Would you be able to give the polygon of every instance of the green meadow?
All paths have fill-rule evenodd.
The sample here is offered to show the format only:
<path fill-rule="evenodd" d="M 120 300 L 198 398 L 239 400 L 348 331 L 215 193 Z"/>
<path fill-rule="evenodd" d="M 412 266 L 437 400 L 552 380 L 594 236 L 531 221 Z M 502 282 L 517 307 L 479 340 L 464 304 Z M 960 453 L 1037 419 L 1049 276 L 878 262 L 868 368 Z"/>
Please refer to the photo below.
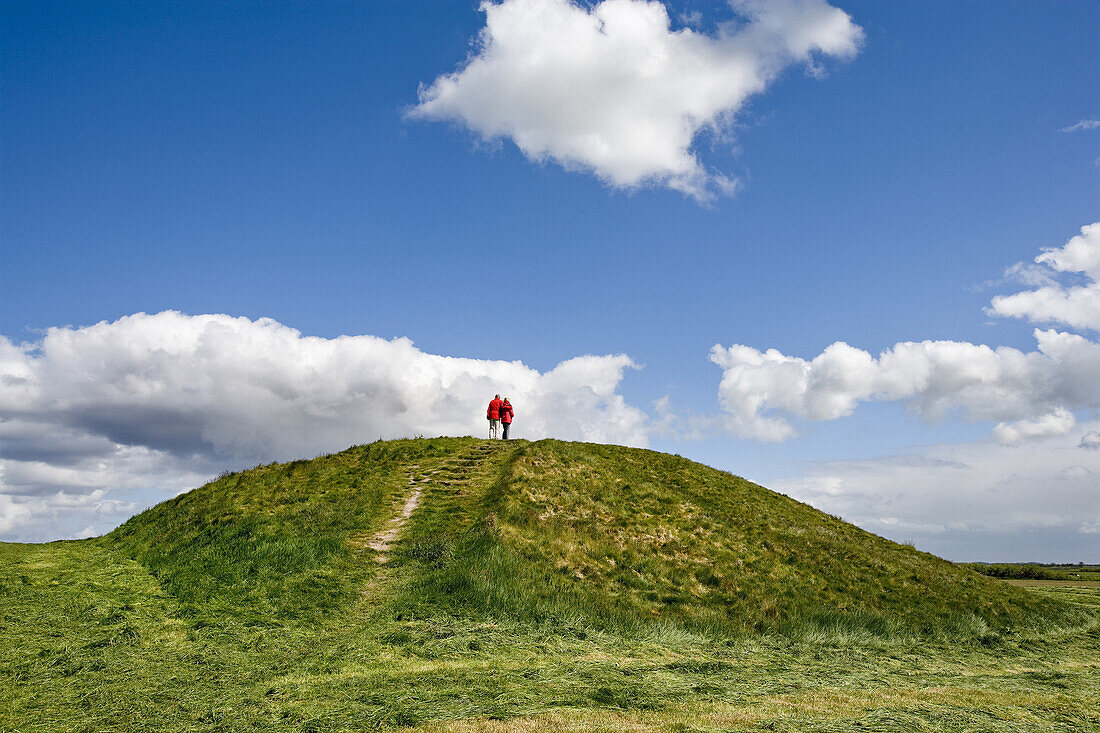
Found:
<path fill-rule="evenodd" d="M 103 538 L 36 545 L 0 544 L 0 731 L 354 731 L 393 727 L 425 730 L 892 731 L 1100 731 L 1100 582 L 1005 581 L 889 541 L 742 479 L 669 454 L 593 444 L 439 438 L 380 442 L 307 461 L 268 465 L 229 475 L 143 512 Z M 394 522 L 413 491 L 420 502 L 404 524 Z M 378 536 L 396 528 L 393 544 L 378 550 Z"/>

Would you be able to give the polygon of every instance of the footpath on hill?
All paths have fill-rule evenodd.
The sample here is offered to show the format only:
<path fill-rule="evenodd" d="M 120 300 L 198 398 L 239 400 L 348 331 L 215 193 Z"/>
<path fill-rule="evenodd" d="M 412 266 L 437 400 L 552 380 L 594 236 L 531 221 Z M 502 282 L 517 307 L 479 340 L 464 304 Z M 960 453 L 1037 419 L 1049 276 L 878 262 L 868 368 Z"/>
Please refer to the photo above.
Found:
<path fill-rule="evenodd" d="M 376 552 L 375 561 L 385 563 L 389 559 L 387 554 L 408 520 L 419 505 L 424 490 L 429 486 L 436 485 L 446 490 L 457 490 L 463 486 L 468 486 L 479 474 L 485 460 L 502 447 L 490 443 L 476 445 L 445 460 L 433 468 L 424 469 L 418 464 L 408 464 L 405 469 L 409 472 L 408 495 L 397 514 L 390 520 L 386 528 L 375 533 L 364 545 Z M 352 536 L 351 543 L 356 547 L 362 543 L 362 536 Z"/>

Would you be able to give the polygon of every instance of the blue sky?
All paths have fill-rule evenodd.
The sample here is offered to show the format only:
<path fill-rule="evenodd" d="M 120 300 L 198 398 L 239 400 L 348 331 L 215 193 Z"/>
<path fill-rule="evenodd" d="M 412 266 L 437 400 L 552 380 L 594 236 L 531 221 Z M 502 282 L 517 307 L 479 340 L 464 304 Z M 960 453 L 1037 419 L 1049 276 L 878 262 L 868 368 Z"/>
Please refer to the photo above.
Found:
<path fill-rule="evenodd" d="M 937 420 L 915 407 L 929 392 L 861 398 L 840 416 L 790 406 L 777 391 L 760 397 L 798 433 L 779 442 L 724 423 L 733 409 L 719 399 L 723 369 L 709 359 L 710 347 L 740 345 L 810 361 L 839 340 L 875 356 L 901 342 L 941 341 L 1036 351 L 1036 326 L 1076 334 L 1094 344 L 1097 329 L 1048 316 L 988 313 L 992 297 L 1040 287 L 1005 270 L 1065 244 L 1099 218 L 1100 128 L 1075 124 L 1100 118 L 1099 8 L 1089 2 L 1021 3 L 833 2 L 851 25 L 803 56 L 792 51 L 746 100 L 725 105 L 727 115 L 695 132 L 690 149 L 712 193 L 683 193 L 662 170 L 622 186 L 622 167 L 564 160 L 555 138 L 539 160 L 509 135 L 484 135 L 463 111 L 463 98 L 433 114 L 420 114 L 437 78 L 464 68 L 488 19 L 476 4 L 402 1 L 366 3 L 3 3 L 0 7 L 0 248 L 0 331 L 20 353 L 15 362 L 42 385 L 33 405 L 14 396 L 0 404 L 11 444 L 0 492 L 0 538 L 38 540 L 107 530 L 129 513 L 215 472 L 293 453 L 295 431 L 317 430 L 287 417 L 288 444 L 270 453 L 211 437 L 218 431 L 179 416 L 191 385 L 157 376 L 145 423 L 121 425 L 113 416 L 137 400 L 79 402 L 81 377 L 125 385 L 149 371 L 138 356 L 126 373 L 99 371 L 121 341 L 140 349 L 119 325 L 95 348 L 50 352 L 46 328 L 71 332 L 143 312 L 269 318 L 308 337 L 408 338 L 424 354 L 521 363 L 536 377 L 577 356 L 626 354 L 637 365 L 596 395 L 604 432 L 576 424 L 577 394 L 622 366 L 600 361 L 568 388 L 547 387 L 527 401 L 544 412 L 526 434 L 644 443 L 739 473 L 891 536 L 956 559 L 1100 560 L 1100 451 L 1076 448 L 1097 429 L 1097 396 L 1081 385 L 1055 397 L 1024 395 L 1030 408 L 1002 414 L 964 394 Z M 380 410 L 372 423 L 333 417 L 325 438 L 346 446 L 390 431 L 461 432 L 436 406 L 481 398 L 469 385 L 442 396 L 421 393 L 395 417 Z M 753 4 L 668 2 L 670 29 L 713 41 L 752 26 Z M 1011 497 L 1021 514 L 1062 501 L 1062 514 L 1032 521 L 1008 515 L 989 491 L 1005 482 L 990 451 L 1056 456 Z M 629 60 L 575 54 L 593 96 L 557 91 L 580 111 L 617 103 L 598 84 Z M 942 465 L 948 453 L 975 470 L 922 492 L 919 479 L 887 470 L 902 456 Z M 990 438 L 996 425 L 1041 420 L 1058 408 L 1073 416 L 1073 426 L 1002 444 Z M 483 110 L 506 126 L 521 105 L 490 73 Z M 767 6 L 782 26 L 828 6 L 800 0 Z M 139 428 L 178 423 L 179 442 L 144 439 Z M 80 439 L 107 446 L 56 460 L 57 444 Z M 600 6 L 528 0 L 577 19 Z M 522 119 L 551 138 L 561 130 L 532 110 Z M 956 507 L 944 498 L 959 479 L 974 501 Z M 1053 269 L 1064 288 L 1088 280 L 1087 271 Z M 372 393 L 403 389 L 399 374 Z M 524 404 L 517 402 L 517 434 L 524 437 Z M 329 447 L 302 435 L 303 452 Z M 734 195 L 721 193 L 717 180 L 737 181 Z M 653 403 L 667 396 L 671 423 Z M 741 406 L 754 395 L 721 392 Z"/>

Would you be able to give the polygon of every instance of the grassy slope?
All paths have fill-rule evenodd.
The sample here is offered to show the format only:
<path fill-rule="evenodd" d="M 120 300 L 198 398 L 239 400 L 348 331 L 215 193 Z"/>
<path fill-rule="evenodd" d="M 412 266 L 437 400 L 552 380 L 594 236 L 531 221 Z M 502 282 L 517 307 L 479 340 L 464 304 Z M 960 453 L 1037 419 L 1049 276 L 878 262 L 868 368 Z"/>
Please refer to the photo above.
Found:
<path fill-rule="evenodd" d="M 480 499 L 484 529 L 456 553 L 455 570 L 445 580 L 449 593 L 467 590 L 461 601 L 474 606 L 486 598 L 498 614 L 528 607 L 538 614 L 580 612 L 630 624 L 660 619 L 701 630 L 726 634 L 785 625 L 857 625 L 880 631 L 904 629 L 925 632 L 1019 625 L 1037 613 L 1058 614 L 1058 610 L 1036 595 L 988 579 L 933 556 L 884 539 L 742 479 L 675 456 L 621 447 L 544 441 L 518 450 L 501 481 Z M 444 522 L 425 522 L 426 534 L 452 541 Z M 485 583 L 470 587 L 480 574 Z"/>
<path fill-rule="evenodd" d="M 552 442 L 503 446 L 480 466 L 463 462 L 474 440 L 441 439 L 373 444 L 314 461 L 257 467 L 162 504 L 98 540 L 0 548 L 0 730 L 340 730 L 488 716 L 541 728 L 748 729 L 764 723 L 789 730 L 979 726 L 987 730 L 1074 729 L 1097 725 L 1100 594 L 1017 590 L 873 536 L 736 478 L 671 456 L 619 448 Z M 361 547 L 401 503 L 410 473 L 438 470 L 389 565 L 379 567 Z M 738 633 L 755 626 L 783 630 L 784 635 Z M 952 634 L 920 634 L 923 626 Z"/>

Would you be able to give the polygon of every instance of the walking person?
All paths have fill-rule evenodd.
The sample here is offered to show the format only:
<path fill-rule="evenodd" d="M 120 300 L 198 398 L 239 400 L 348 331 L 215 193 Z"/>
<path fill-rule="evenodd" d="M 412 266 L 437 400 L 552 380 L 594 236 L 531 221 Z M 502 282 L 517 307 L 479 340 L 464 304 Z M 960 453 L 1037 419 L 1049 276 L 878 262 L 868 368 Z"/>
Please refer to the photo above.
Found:
<path fill-rule="evenodd" d="M 499 434 L 500 418 L 501 407 L 505 404 L 501 401 L 499 393 L 489 403 L 487 411 L 487 419 L 489 422 L 489 439 L 497 438 Z"/>
<path fill-rule="evenodd" d="M 514 411 L 509 399 L 506 397 L 503 401 L 500 411 L 500 417 L 503 428 L 503 440 L 509 440 L 509 429 L 512 422 L 513 421 Z"/>

